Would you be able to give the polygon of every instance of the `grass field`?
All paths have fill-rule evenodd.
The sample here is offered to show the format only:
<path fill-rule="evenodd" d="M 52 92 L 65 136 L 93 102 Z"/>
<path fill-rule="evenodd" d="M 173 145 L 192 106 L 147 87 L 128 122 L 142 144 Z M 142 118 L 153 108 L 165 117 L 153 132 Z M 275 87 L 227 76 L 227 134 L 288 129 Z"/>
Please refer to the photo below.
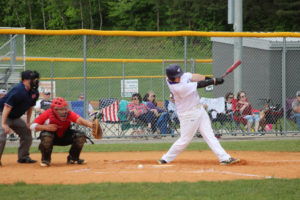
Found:
<path fill-rule="evenodd" d="M 269 151 L 296 152 L 300 152 L 300 140 L 294 139 L 296 140 L 282 140 L 260 141 L 227 141 L 221 142 L 223 147 L 228 150 L 251 151 Z M 105 152 L 136 151 L 163 151 L 168 150 L 172 143 L 138 143 L 136 144 L 94 144 L 96 145 L 86 144 L 83 150 L 85 152 Z M 187 148 L 187 150 L 209 150 L 208 145 L 204 142 L 192 142 Z M 53 152 L 68 152 L 69 147 L 65 147 L 55 146 Z M 8 147 L 10 148 L 5 148 L 4 153 L 17 153 L 17 147 Z M 38 147 L 31 147 L 31 153 L 35 153 L 39 152 Z"/>
<path fill-rule="evenodd" d="M 71 185 L 30 185 L 23 183 L 16 183 L 13 185 L 0 185 L 0 194 L 1 200 L 20 199 L 83 199 L 231 199 L 288 199 L 300 199 L 300 179 L 270 179 L 266 180 L 247 180 L 229 181 L 209 182 L 201 181 L 194 183 L 179 182 L 169 183 L 107 183 L 93 184 Z M 294 140 L 255 141 L 230 141 L 222 142 L 222 146 L 227 150 L 250 151 L 265 151 L 300 152 L 300 139 Z M 167 143 L 143 144 L 111 144 L 85 145 L 84 152 L 109 152 L 132 151 L 152 151 L 167 150 L 171 144 Z M 207 150 L 208 146 L 203 142 L 195 142 L 190 144 L 187 150 Z M 53 152 L 67 152 L 69 148 L 55 147 Z M 17 148 L 6 148 L 4 153 L 17 153 Z M 38 152 L 37 147 L 32 147 L 31 152 Z"/>
<path fill-rule="evenodd" d="M 87 58 L 107 58 L 130 59 L 184 59 L 184 45 L 182 37 L 170 38 L 152 38 L 118 37 L 95 37 L 89 36 L 87 42 Z M 83 45 L 82 36 L 28 36 L 26 39 L 26 57 L 52 57 L 79 58 L 83 58 Z M 113 97 L 121 99 L 121 79 L 107 79 L 104 77 L 114 77 L 123 75 L 123 63 L 102 63 L 89 62 L 87 65 L 87 77 L 102 77 L 97 79 L 87 79 L 87 96 L 90 101 L 97 101 L 102 98 Z M 67 77 L 62 80 L 56 80 L 56 95 L 64 97 L 68 100 L 76 100 L 79 93 L 82 93 L 84 86 L 83 79 L 66 79 L 76 77 L 83 77 L 83 63 L 75 62 L 53 62 L 53 77 Z M 124 72 L 125 76 L 164 76 L 163 63 L 124 63 Z M 189 42 L 187 48 L 187 59 L 209 59 L 212 57 L 211 50 L 211 43 L 209 38 L 189 38 Z M 164 79 L 160 78 L 135 78 L 139 80 L 139 92 L 143 95 L 150 90 L 155 91 L 159 100 L 164 100 L 163 93 L 168 96 L 168 88 L 163 86 Z M 40 73 L 42 78 L 50 78 L 51 74 L 51 62 L 26 62 L 26 68 L 32 70 L 36 70 Z M 212 74 L 212 64 L 201 64 L 197 63 L 195 69 L 196 72 L 209 75 Z M 210 97 L 211 93 L 205 93 L 204 90 L 199 90 L 202 96 Z M 187 69 L 190 72 L 191 66 L 188 62 Z M 165 63 L 165 67 L 169 65 L 169 63 Z M 180 63 L 182 67 L 185 65 Z"/>

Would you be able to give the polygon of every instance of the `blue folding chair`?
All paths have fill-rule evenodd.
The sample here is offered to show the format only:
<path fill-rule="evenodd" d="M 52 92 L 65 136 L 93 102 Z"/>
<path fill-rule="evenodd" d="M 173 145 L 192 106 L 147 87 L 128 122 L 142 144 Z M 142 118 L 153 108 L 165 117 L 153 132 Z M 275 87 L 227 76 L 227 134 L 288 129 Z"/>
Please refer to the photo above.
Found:
<path fill-rule="evenodd" d="M 71 101 L 71 105 L 72 111 L 76 113 L 82 117 L 84 118 L 84 101 Z"/>
<path fill-rule="evenodd" d="M 70 103 L 72 111 L 79 115 L 80 117 L 84 118 L 84 101 L 71 101 Z M 92 137 L 92 133 L 91 133 L 90 129 L 86 128 L 85 126 L 79 125 L 75 123 L 72 123 L 72 128 L 78 130 L 85 132 L 85 133 L 88 137 Z"/>

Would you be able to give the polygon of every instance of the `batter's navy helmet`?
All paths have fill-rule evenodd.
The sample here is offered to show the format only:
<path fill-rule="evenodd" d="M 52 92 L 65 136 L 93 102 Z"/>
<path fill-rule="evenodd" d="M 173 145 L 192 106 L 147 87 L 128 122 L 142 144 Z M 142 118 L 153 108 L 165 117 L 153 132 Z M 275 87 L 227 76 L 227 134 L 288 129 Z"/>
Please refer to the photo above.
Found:
<path fill-rule="evenodd" d="M 182 71 L 181 67 L 175 64 L 172 64 L 168 66 L 166 70 L 167 77 L 170 79 L 172 79 L 182 76 L 184 72 Z"/>

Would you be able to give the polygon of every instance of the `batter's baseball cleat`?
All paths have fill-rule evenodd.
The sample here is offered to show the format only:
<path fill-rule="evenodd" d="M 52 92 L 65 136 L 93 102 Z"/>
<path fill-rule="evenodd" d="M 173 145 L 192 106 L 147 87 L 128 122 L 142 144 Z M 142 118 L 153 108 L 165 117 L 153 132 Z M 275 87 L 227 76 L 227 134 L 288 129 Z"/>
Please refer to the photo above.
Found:
<path fill-rule="evenodd" d="M 32 160 L 30 157 L 26 157 L 26 158 L 17 159 L 19 160 L 16 162 L 21 163 L 26 163 L 27 164 L 32 163 L 36 163 L 37 161 L 36 160 Z"/>
<path fill-rule="evenodd" d="M 67 159 L 67 164 L 85 164 L 88 162 L 83 159 L 74 160 L 70 158 L 72 157 L 68 156 Z"/>
<path fill-rule="evenodd" d="M 157 163 L 162 164 L 167 164 L 167 162 L 165 160 L 161 159 L 157 161 L 159 162 Z"/>
<path fill-rule="evenodd" d="M 49 167 L 50 166 L 50 162 L 48 161 L 42 161 L 40 164 L 41 167 Z"/>
<path fill-rule="evenodd" d="M 240 161 L 240 159 L 232 158 L 232 157 L 227 160 L 223 161 L 222 162 L 221 160 L 220 165 L 232 165 L 233 164 L 241 162 Z"/>

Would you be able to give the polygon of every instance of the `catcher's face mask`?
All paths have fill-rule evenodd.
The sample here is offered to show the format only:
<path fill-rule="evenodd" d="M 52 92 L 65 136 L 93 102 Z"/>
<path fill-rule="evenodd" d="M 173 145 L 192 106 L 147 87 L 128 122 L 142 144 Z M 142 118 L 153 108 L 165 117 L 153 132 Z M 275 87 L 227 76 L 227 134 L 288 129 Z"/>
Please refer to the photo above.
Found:
<path fill-rule="evenodd" d="M 60 97 L 56 97 L 58 98 L 53 99 L 51 104 L 51 108 L 53 112 L 58 119 L 62 121 L 66 121 L 68 114 L 68 105 L 64 98 Z"/>
<path fill-rule="evenodd" d="M 55 107 L 54 110 L 54 114 L 62 121 L 66 121 L 68 112 L 68 108 L 66 107 Z"/>

